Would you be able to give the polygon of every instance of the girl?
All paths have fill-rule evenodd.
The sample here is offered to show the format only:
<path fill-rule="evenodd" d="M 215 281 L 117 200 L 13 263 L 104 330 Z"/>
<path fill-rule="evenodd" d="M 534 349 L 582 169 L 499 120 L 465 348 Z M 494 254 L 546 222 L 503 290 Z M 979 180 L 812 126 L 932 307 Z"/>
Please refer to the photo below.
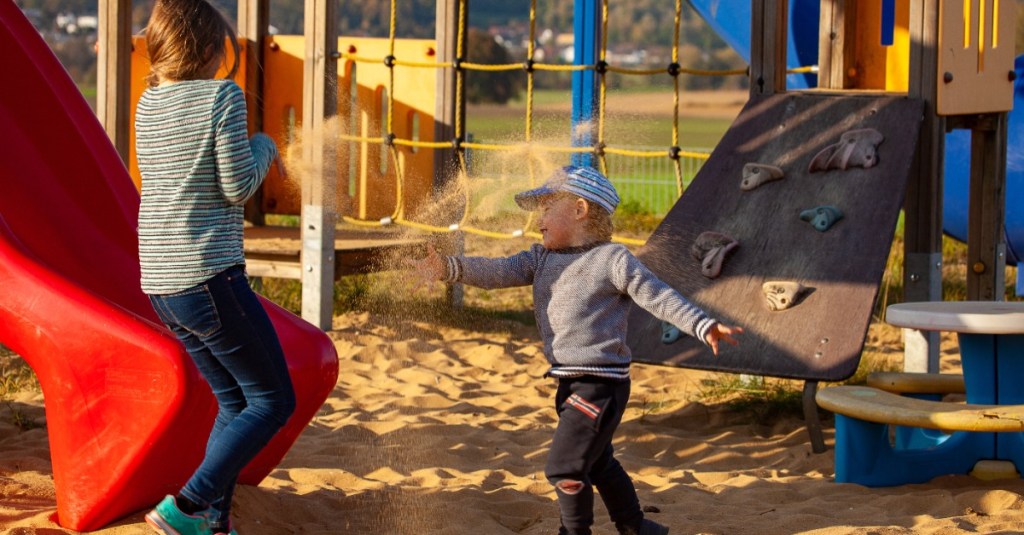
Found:
<path fill-rule="evenodd" d="M 142 288 L 162 321 L 175 333 L 210 386 L 219 406 L 200 466 L 176 496 L 167 496 L 145 518 L 152 527 L 165 534 L 198 535 L 236 533 L 230 526 L 229 511 L 236 478 L 244 466 L 253 459 L 290 417 L 295 407 L 295 397 L 282 350 L 272 324 L 246 279 L 242 246 L 243 204 L 257 191 L 277 153 L 273 140 L 260 133 L 248 140 L 244 93 L 231 79 L 213 79 L 226 57 L 225 42 L 231 42 L 235 54 L 228 78 L 238 69 L 238 47 L 228 21 L 205 0 L 156 0 L 145 34 L 152 67 L 148 88 L 139 100 L 135 122 L 137 159 L 142 178 L 138 233 Z"/>
<path fill-rule="evenodd" d="M 623 246 L 611 243 L 611 215 L 620 200 L 609 179 L 591 167 L 566 166 L 541 187 L 516 195 L 515 200 L 521 208 L 540 211 L 538 226 L 544 242 L 507 258 L 440 256 L 432 248 L 425 259 L 408 261 L 423 279 L 462 283 L 485 288 L 532 285 L 535 315 L 550 368 L 546 375 L 558 380 L 555 404 L 559 419 L 550 447 L 545 474 L 556 490 L 561 516 L 560 535 L 590 535 L 593 521 L 594 489 L 599 493 L 620 535 L 666 535 L 670 529 L 644 517 L 631 479 L 614 456 L 612 440 L 629 398 L 631 353 L 625 342 L 627 317 L 631 301 L 707 344 L 716 355 L 721 341 L 736 345 L 733 335 L 743 330 L 719 323 L 659 279 Z"/>

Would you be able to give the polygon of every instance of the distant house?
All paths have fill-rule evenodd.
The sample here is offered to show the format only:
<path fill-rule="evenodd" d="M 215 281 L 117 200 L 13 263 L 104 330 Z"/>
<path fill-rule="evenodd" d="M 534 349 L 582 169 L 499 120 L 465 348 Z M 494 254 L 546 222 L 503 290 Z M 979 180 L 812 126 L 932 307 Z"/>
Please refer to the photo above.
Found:
<path fill-rule="evenodd" d="M 73 13 L 65 12 L 57 15 L 55 22 L 57 28 L 67 34 L 88 33 L 95 33 L 98 29 L 98 16 L 93 14 L 85 15 L 78 15 Z"/>

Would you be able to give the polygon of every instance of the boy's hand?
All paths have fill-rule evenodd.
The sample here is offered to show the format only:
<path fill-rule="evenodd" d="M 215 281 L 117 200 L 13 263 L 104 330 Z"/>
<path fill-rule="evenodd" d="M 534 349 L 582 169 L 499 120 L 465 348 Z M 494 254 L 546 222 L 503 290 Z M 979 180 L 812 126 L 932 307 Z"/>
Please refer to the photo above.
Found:
<path fill-rule="evenodd" d="M 712 351 L 714 355 L 718 356 L 719 348 L 719 341 L 723 340 L 734 346 L 738 346 L 738 341 L 734 339 L 731 335 L 735 334 L 739 334 L 743 332 L 742 327 L 735 326 L 728 326 L 717 322 L 705 335 L 705 341 Z"/>
<path fill-rule="evenodd" d="M 432 244 L 427 244 L 427 255 L 421 259 L 405 259 L 404 264 L 414 271 L 419 280 L 414 290 L 418 290 L 425 283 L 429 284 L 443 279 L 446 275 L 446 267 L 444 261 L 434 248 Z"/>

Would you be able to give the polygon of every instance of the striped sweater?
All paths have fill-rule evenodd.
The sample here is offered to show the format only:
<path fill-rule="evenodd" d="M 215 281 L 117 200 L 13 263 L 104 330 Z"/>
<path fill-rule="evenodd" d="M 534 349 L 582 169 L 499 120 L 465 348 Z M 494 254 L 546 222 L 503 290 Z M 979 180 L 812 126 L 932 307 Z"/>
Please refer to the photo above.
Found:
<path fill-rule="evenodd" d="M 244 94 L 237 84 L 228 80 L 193 80 L 147 89 L 138 102 L 135 124 L 137 161 L 142 178 L 138 233 L 142 289 L 148 294 L 171 294 L 190 288 L 207 280 L 230 266 L 243 264 L 243 204 L 258 190 L 277 152 L 274 142 L 263 133 L 248 138 Z"/>
<path fill-rule="evenodd" d="M 538 244 L 513 256 L 498 258 L 470 257 L 447 257 L 447 280 L 484 288 L 496 288 L 532 285 L 535 316 L 544 345 L 544 353 L 551 366 L 549 375 L 560 379 L 588 375 L 628 381 L 631 353 L 626 343 L 627 321 L 631 302 L 703 342 L 706 334 L 717 322 L 658 278 L 622 245 L 605 242 L 587 246 L 551 251 Z"/>

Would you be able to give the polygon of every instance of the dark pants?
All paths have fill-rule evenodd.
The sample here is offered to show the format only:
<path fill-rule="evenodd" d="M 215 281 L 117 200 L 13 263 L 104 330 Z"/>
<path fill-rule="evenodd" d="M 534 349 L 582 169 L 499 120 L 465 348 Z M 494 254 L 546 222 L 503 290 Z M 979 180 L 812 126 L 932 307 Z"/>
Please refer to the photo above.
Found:
<path fill-rule="evenodd" d="M 630 391 L 630 382 L 586 376 L 577 378 L 560 380 L 556 396 L 556 408 L 559 420 L 552 442 L 544 474 L 555 487 L 560 509 L 562 526 L 559 533 L 566 535 L 590 535 L 593 522 L 594 491 L 596 487 L 612 519 L 620 531 L 639 528 L 643 516 L 632 480 L 615 458 L 611 441 L 625 410 Z"/>
<path fill-rule="evenodd" d="M 207 445 L 204 460 L 181 491 L 185 497 L 199 504 L 208 504 L 219 511 L 218 520 L 226 522 L 237 475 L 263 448 L 287 421 L 295 408 L 295 396 L 283 352 L 275 331 L 264 309 L 249 286 L 243 268 L 237 266 L 228 269 L 197 286 L 175 294 L 150 296 L 151 303 L 161 319 L 177 336 L 210 386 L 218 404 L 218 411 Z"/>

